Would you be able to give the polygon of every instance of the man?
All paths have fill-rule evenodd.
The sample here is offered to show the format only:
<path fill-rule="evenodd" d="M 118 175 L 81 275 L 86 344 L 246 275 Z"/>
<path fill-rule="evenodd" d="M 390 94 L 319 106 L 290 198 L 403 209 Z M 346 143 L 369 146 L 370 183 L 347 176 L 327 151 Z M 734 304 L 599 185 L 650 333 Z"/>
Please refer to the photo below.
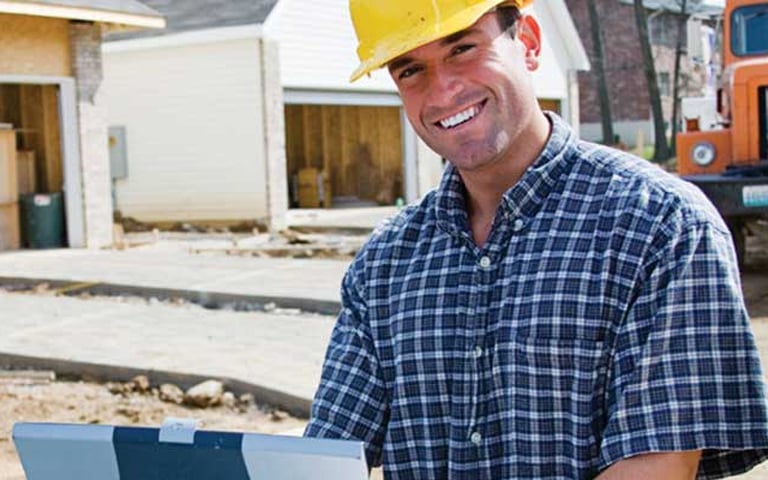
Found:
<path fill-rule="evenodd" d="M 643 161 L 622 152 L 579 141 L 560 117 L 539 110 L 530 75 L 538 66 L 541 37 L 538 23 L 522 11 L 532 0 L 350 0 L 362 64 L 353 78 L 385 66 L 397 85 L 407 116 L 421 139 L 449 162 L 440 187 L 377 231 L 353 262 L 342 284 L 342 310 L 333 333 L 306 435 L 364 440 L 370 466 L 383 463 L 387 479 L 681 479 L 718 478 L 745 471 L 768 457 L 768 417 L 759 363 L 743 302 L 732 244 L 725 225 L 700 192 Z"/>

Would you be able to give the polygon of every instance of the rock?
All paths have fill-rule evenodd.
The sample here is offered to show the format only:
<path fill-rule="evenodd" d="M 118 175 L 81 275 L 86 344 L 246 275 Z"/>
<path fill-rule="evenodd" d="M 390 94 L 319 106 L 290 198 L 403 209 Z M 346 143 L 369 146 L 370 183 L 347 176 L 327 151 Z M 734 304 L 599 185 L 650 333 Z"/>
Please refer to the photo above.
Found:
<path fill-rule="evenodd" d="M 287 413 L 279 410 L 273 410 L 269 413 L 269 417 L 271 421 L 275 422 L 279 422 L 284 420 L 288 418 L 289 416 Z"/>
<path fill-rule="evenodd" d="M 246 406 L 250 406 L 254 404 L 255 402 L 255 398 L 252 394 L 248 393 L 247 393 L 240 395 L 240 396 L 238 400 L 241 405 Z"/>
<path fill-rule="evenodd" d="M 124 395 L 132 391 L 132 386 L 128 386 L 127 384 L 114 382 L 110 382 L 106 384 L 106 387 L 110 393 L 117 395 Z"/>
<path fill-rule="evenodd" d="M 171 403 L 182 404 L 184 399 L 184 393 L 182 389 L 175 385 L 166 383 L 161 385 L 159 389 L 159 396 L 160 400 Z"/>
<path fill-rule="evenodd" d="M 235 408 L 237 405 L 237 399 L 233 393 L 228 391 L 222 395 L 221 400 L 221 404 L 226 407 L 229 408 Z"/>
<path fill-rule="evenodd" d="M 184 403 L 194 406 L 204 408 L 217 405 L 221 402 L 221 398 L 224 392 L 223 383 L 215 380 L 208 380 L 192 387 L 184 394 Z"/>
<path fill-rule="evenodd" d="M 150 388 L 150 383 L 148 377 L 144 375 L 140 375 L 133 378 L 132 381 L 134 391 L 141 393 L 145 393 L 149 392 Z"/>

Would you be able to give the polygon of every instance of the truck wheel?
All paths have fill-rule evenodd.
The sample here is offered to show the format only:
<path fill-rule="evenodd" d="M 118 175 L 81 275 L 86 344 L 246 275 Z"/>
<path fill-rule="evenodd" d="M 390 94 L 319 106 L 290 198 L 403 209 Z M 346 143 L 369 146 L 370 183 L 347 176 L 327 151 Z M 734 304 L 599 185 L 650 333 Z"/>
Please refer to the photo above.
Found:
<path fill-rule="evenodd" d="M 728 227 L 732 236 L 737 257 L 738 266 L 741 270 L 745 266 L 746 256 L 746 243 L 745 226 L 744 221 L 738 218 L 728 218 L 727 223 Z"/>

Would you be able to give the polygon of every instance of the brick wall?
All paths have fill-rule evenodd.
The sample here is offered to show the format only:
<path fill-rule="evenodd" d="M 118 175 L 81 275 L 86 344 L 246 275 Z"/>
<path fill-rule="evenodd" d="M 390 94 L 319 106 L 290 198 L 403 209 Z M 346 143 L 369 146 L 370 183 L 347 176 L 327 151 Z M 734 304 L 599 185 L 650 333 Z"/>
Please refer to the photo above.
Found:
<path fill-rule="evenodd" d="M 107 122 L 106 110 L 101 100 L 100 90 L 102 79 L 101 39 L 102 35 L 100 25 L 88 22 L 71 21 L 70 26 L 70 36 L 72 67 L 72 72 L 75 78 L 77 99 L 78 127 L 80 138 L 80 146 L 85 233 L 85 242 L 88 248 L 98 248 L 112 245 L 112 204 Z"/>
<path fill-rule="evenodd" d="M 650 105 L 636 26 L 633 6 L 614 0 L 596 0 L 598 12 L 602 20 L 605 69 L 614 122 L 646 120 L 651 117 Z M 666 12 L 658 14 L 654 20 L 666 34 L 663 45 L 658 44 L 652 45 L 656 62 L 657 74 L 668 73 L 670 83 L 670 95 L 674 71 L 674 47 L 676 40 L 676 15 Z M 600 122 L 600 109 L 594 70 L 579 73 L 581 123 Z M 565 0 L 590 59 L 594 64 L 593 45 L 586 0 Z M 684 55 L 681 64 L 681 96 L 695 96 L 700 94 L 703 83 L 703 71 L 690 63 Z M 666 119 L 671 118 L 672 96 L 663 96 L 662 101 Z"/>

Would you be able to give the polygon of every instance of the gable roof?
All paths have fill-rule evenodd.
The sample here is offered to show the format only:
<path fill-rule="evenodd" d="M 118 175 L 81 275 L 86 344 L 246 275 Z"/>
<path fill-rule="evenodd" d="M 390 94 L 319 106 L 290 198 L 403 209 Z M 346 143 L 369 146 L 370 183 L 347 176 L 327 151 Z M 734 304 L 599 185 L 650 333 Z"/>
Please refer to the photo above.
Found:
<path fill-rule="evenodd" d="M 90 21 L 132 27 L 162 28 L 165 24 L 162 16 L 158 12 L 136 0 L 0 0 L 0 13 L 48 17 Z"/>
<path fill-rule="evenodd" d="M 269 15 L 278 0 L 141 0 L 145 4 L 161 13 L 166 19 L 167 25 L 165 29 L 161 30 L 120 33 L 111 33 L 106 36 L 105 41 L 113 41 L 165 35 L 170 34 L 223 27 L 262 24 Z"/>

